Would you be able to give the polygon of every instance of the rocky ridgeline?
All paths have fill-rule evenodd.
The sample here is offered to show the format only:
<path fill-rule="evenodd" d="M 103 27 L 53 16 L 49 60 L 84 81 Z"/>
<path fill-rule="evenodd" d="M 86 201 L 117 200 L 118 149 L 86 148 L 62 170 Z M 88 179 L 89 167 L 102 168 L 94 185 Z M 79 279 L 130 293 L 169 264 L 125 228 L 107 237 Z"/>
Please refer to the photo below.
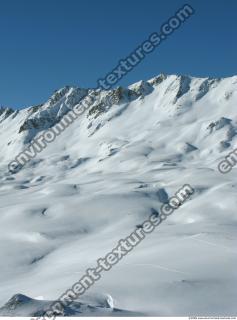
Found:
<path fill-rule="evenodd" d="M 111 106 L 133 101 L 138 98 L 142 98 L 153 91 L 153 87 L 159 84 L 166 79 L 166 75 L 160 75 L 148 81 L 141 81 L 132 85 L 127 88 L 120 87 L 110 90 L 101 90 L 85 89 L 67 86 L 55 92 L 45 104 L 35 106 L 28 108 L 28 116 L 19 128 L 19 133 L 32 129 L 43 130 L 51 127 L 61 120 L 63 116 L 73 108 L 77 104 L 83 101 L 83 99 L 87 94 L 92 93 L 94 98 L 88 111 L 88 117 L 92 117 L 97 118 L 100 114 L 105 112 L 110 109 Z"/>
<path fill-rule="evenodd" d="M 114 89 L 109 90 L 95 89 L 86 89 L 75 87 L 67 86 L 54 92 L 46 103 L 30 107 L 26 109 L 14 111 L 12 108 L 0 108 L 0 123 L 11 116 L 13 118 L 25 112 L 26 116 L 22 117 L 20 121 L 20 126 L 16 129 L 20 134 L 27 132 L 30 139 L 24 139 L 27 144 L 39 132 L 51 128 L 57 123 L 76 105 L 83 102 L 83 100 L 87 95 L 92 93 L 93 98 L 86 114 L 87 117 L 91 120 L 98 118 L 102 114 L 106 113 L 113 106 L 124 104 L 138 99 L 142 99 L 153 92 L 155 88 L 165 81 L 167 81 L 167 88 L 163 95 L 171 97 L 171 103 L 180 107 L 180 103 L 177 103 L 187 96 L 193 94 L 193 81 L 199 81 L 196 89 L 195 97 L 193 98 L 194 102 L 199 100 L 207 94 L 210 90 L 218 85 L 221 79 L 202 78 L 196 78 L 180 75 L 174 76 L 170 76 L 161 74 L 147 81 L 140 81 L 125 88 L 120 86 Z M 229 99 L 232 93 L 225 92 L 225 100 Z M 170 82 L 170 77 L 173 77 L 174 81 Z"/>

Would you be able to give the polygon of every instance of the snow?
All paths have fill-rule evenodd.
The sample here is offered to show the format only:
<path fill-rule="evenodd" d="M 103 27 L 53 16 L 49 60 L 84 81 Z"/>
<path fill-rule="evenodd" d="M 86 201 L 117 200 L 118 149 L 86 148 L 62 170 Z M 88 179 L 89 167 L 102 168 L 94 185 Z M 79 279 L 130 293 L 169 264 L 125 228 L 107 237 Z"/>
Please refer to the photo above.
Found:
<path fill-rule="evenodd" d="M 82 99 L 85 89 L 65 87 L 59 91 L 59 99 L 51 99 L 33 113 L 31 107 L 9 115 L 0 123 L 1 147 L 0 183 L 0 305 L 4 305 L 13 295 L 20 293 L 32 298 L 43 297 L 44 301 L 57 300 L 59 296 L 83 275 L 87 268 L 95 266 L 97 259 L 106 255 L 121 239 L 127 236 L 150 215 L 151 207 L 158 211 L 164 201 L 188 182 L 195 190 L 195 195 L 177 210 L 137 247 L 109 271 L 103 273 L 102 277 L 87 293 L 89 301 L 94 297 L 108 297 L 115 308 L 156 316 L 189 316 L 193 315 L 218 316 L 236 315 L 237 274 L 236 269 L 237 257 L 236 168 L 226 175 L 221 174 L 217 168 L 218 163 L 230 152 L 237 147 L 237 76 L 220 79 L 199 78 L 171 75 L 156 77 L 148 81 L 141 81 L 124 90 L 121 98 L 118 91 L 98 91 L 98 99 L 93 106 L 105 102 L 108 94 L 115 95 L 114 103 L 107 104 L 103 112 L 95 116 L 86 112 L 41 153 L 16 174 L 10 174 L 6 166 L 25 147 L 26 143 L 59 120 L 66 110 Z M 20 128 L 29 117 L 38 120 L 39 127 L 26 129 L 19 133 Z M 127 94 L 134 89 L 134 95 Z"/>

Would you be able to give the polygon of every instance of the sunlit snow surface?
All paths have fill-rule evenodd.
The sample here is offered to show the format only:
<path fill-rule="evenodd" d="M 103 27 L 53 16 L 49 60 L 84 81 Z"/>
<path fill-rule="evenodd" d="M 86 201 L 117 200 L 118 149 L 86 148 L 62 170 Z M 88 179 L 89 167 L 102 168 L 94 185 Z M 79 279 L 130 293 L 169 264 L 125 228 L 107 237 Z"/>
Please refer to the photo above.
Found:
<path fill-rule="evenodd" d="M 0 145 L 1 149 L 0 188 L 0 305 L 4 305 L 13 295 L 20 293 L 29 297 L 49 301 L 55 300 L 85 273 L 86 268 L 96 266 L 96 260 L 110 252 L 120 239 L 127 236 L 150 215 L 151 208 L 159 209 L 161 205 L 157 192 L 162 188 L 170 197 L 187 182 L 196 190 L 192 198 L 176 211 L 137 247 L 109 271 L 102 274 L 102 278 L 87 293 L 88 297 L 110 295 L 113 299 L 115 308 L 156 316 L 220 315 L 227 316 L 236 315 L 237 279 L 237 225 L 236 168 L 226 175 L 219 173 L 216 166 L 227 154 L 237 147 L 237 77 L 222 79 L 205 79 L 168 76 L 161 83 L 151 80 L 152 89 L 131 100 L 124 100 L 95 117 L 84 114 L 39 155 L 16 174 L 10 175 L 6 165 L 24 148 L 24 143 L 40 131 L 30 130 L 19 133 L 19 128 L 28 116 L 29 109 L 25 109 L 4 119 L 0 114 Z M 53 106 L 58 112 L 63 109 L 65 101 L 60 100 Z"/>

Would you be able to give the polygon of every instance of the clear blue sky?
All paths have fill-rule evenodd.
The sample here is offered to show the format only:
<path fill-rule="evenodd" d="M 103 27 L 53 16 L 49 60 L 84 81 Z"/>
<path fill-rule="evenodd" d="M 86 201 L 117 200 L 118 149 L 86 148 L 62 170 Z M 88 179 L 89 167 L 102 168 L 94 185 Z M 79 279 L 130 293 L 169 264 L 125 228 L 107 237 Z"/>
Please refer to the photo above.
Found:
<path fill-rule="evenodd" d="M 0 0 L 0 105 L 19 108 L 44 102 L 54 90 L 67 85 L 73 85 L 85 87 L 95 87 L 97 79 L 105 76 L 109 71 L 115 67 L 119 59 L 125 57 L 151 33 L 159 30 L 160 26 L 184 4 L 189 2 L 197 12 L 179 29 L 164 42 L 138 66 L 121 81 L 120 85 L 127 85 L 142 79 L 148 79 L 162 72 L 170 74 L 190 74 L 196 76 L 210 76 L 217 77 L 237 74 L 237 0 L 193 0 L 189 1 L 171 0 L 92 0 L 88 1 L 72 0 Z"/>

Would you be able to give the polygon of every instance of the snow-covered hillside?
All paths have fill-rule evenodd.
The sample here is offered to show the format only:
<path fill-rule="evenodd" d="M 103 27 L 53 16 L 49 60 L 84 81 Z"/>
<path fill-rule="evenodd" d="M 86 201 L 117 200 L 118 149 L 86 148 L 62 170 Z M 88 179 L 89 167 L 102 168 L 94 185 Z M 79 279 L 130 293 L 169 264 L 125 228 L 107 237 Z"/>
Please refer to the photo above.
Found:
<path fill-rule="evenodd" d="M 44 104 L 16 111 L 9 108 L 0 109 L 0 256 L 0 305 L 5 304 L 14 294 L 21 293 L 31 298 L 49 301 L 56 300 L 60 295 L 83 275 L 86 269 L 94 265 L 97 259 L 104 256 L 117 244 L 118 240 L 127 236 L 150 215 L 151 207 L 159 211 L 161 204 L 158 194 L 161 189 L 171 196 L 185 184 L 190 184 L 195 190 L 195 195 L 177 210 L 135 249 L 108 272 L 104 272 L 102 278 L 88 292 L 88 297 L 110 295 L 113 299 L 115 308 L 148 315 L 169 316 L 212 315 L 236 315 L 237 275 L 236 269 L 237 257 L 236 168 L 226 175 L 220 173 L 217 168 L 218 163 L 237 146 L 237 76 L 221 79 L 199 78 L 171 75 L 160 75 L 148 81 L 141 81 L 126 88 L 121 87 L 108 91 L 97 90 L 95 100 L 88 109 L 39 155 L 14 174 L 8 171 L 8 164 L 35 138 L 45 130 L 52 127 L 75 105 L 94 89 L 66 87 L 59 90 Z"/>

